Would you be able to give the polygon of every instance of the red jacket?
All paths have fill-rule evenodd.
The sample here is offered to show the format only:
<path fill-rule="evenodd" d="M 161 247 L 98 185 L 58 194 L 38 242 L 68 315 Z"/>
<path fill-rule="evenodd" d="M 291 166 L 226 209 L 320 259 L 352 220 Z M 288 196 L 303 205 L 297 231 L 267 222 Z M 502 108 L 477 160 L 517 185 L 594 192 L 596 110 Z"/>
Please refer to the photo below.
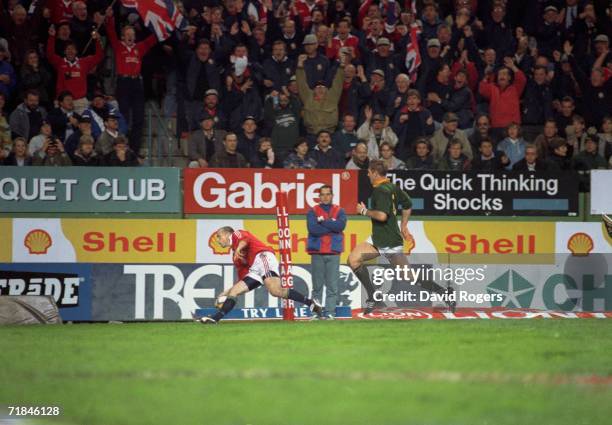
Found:
<path fill-rule="evenodd" d="M 56 25 L 62 22 L 69 21 L 73 16 L 73 12 L 72 8 L 73 0 L 51 0 L 47 2 L 46 7 L 48 7 L 50 11 L 50 17 L 51 23 Z"/>
<path fill-rule="evenodd" d="M 515 122 L 520 124 L 521 120 L 520 105 L 520 99 L 526 84 L 526 78 L 522 71 L 518 70 L 514 75 L 514 80 L 512 84 L 503 90 L 489 78 L 480 82 L 479 88 L 479 92 L 484 98 L 489 99 L 491 126 L 493 128 L 502 128 L 508 126 L 510 123 Z"/>
<path fill-rule="evenodd" d="M 55 37 L 49 36 L 47 43 L 47 47 L 46 51 L 48 60 L 57 72 L 56 94 L 66 90 L 71 92 L 74 99 L 80 99 L 86 97 L 87 91 L 87 75 L 92 70 L 103 60 L 103 50 L 99 40 L 96 40 L 96 47 L 95 54 L 81 58 L 77 57 L 73 62 L 68 61 L 67 59 L 59 56 L 55 53 Z"/>
<path fill-rule="evenodd" d="M 130 47 L 118 39 L 115 28 L 114 18 L 108 18 L 105 24 L 109 40 L 114 52 L 115 56 L 116 71 L 119 76 L 128 76 L 135 77 L 140 76 L 141 72 L 142 60 L 147 53 L 157 42 L 156 36 L 152 34 L 144 40 L 135 44 L 134 46 Z"/>
<path fill-rule="evenodd" d="M 237 269 L 240 280 L 247 274 L 250 267 L 252 266 L 257 254 L 264 251 L 274 252 L 272 248 L 266 245 L 249 232 L 244 230 L 236 230 L 232 235 L 232 251 L 234 253 L 240 241 L 246 241 L 247 243 L 245 250 L 246 257 L 245 261 L 236 262 L 234 263 Z"/>
<path fill-rule="evenodd" d="M 331 41 L 331 47 L 327 46 L 326 49 L 326 56 L 330 59 L 339 59 L 339 51 L 341 47 L 353 47 L 355 57 L 359 58 L 360 54 L 359 49 L 359 39 L 355 36 L 350 33 L 345 41 L 341 40 L 338 36 L 333 37 Z"/>

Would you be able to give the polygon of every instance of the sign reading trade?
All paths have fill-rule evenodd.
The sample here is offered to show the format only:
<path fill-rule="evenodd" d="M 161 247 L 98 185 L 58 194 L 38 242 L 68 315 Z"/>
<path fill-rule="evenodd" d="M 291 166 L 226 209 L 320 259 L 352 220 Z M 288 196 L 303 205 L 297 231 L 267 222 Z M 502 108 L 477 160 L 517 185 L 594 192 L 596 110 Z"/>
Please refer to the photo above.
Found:
<path fill-rule="evenodd" d="M 271 169 L 267 170 L 247 169 L 185 169 L 184 174 L 184 185 L 185 213 L 253 214 L 276 215 L 276 194 L 279 190 L 288 193 L 288 213 L 293 214 L 306 214 L 309 208 L 318 203 L 318 189 L 323 185 L 331 185 L 334 195 L 333 203 L 344 205 L 357 205 L 357 191 L 358 175 L 355 171 L 339 170 L 293 170 Z"/>
<path fill-rule="evenodd" d="M 521 173 L 511 172 L 489 173 L 403 170 L 389 172 L 386 177 L 409 193 L 413 200 L 413 213 L 419 215 L 468 215 L 479 216 L 483 215 L 514 216 L 546 215 L 551 216 L 576 216 L 579 211 L 578 179 L 574 173 Z M 366 203 L 371 194 L 371 186 L 365 172 L 360 172 L 359 199 Z"/>
<path fill-rule="evenodd" d="M 66 168 L 44 167 L 0 167 L 0 211 L 5 212 L 115 212 L 138 212 L 169 213 L 180 212 L 180 193 L 179 188 L 180 170 L 176 168 L 110 168 L 70 167 Z"/>

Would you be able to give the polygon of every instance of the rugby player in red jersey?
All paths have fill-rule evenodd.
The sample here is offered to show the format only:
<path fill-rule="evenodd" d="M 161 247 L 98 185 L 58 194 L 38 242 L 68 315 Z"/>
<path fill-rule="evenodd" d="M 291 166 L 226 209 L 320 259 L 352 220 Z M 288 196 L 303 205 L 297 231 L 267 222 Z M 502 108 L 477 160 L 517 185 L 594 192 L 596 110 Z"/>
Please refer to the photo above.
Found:
<path fill-rule="evenodd" d="M 227 296 L 223 304 L 214 315 L 202 317 L 198 320 L 204 324 L 216 324 L 228 313 L 234 308 L 238 296 L 264 285 L 271 295 L 281 298 L 288 299 L 307 305 L 313 313 L 322 314 L 322 307 L 318 301 L 306 297 L 294 289 L 282 288 L 279 273 L 279 265 L 272 249 L 253 236 L 250 232 L 243 230 L 235 230 L 227 225 L 219 229 L 215 236 L 219 244 L 224 248 L 231 247 L 233 254 L 233 261 L 238 271 L 239 281 L 219 296 Z"/>

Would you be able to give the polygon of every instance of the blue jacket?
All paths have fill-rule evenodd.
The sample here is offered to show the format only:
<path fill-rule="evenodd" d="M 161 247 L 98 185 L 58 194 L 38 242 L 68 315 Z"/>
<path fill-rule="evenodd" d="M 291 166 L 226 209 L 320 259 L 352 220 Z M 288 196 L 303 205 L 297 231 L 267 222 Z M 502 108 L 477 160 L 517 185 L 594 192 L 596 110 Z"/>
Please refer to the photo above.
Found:
<path fill-rule="evenodd" d="M 309 210 L 307 216 L 308 238 L 307 249 L 310 254 L 338 254 L 344 251 L 344 237 L 342 233 L 346 226 L 346 214 L 342 208 L 335 206 L 337 213 L 335 219 L 328 218 L 320 222 L 317 219 L 317 214 L 314 210 L 320 208 L 328 215 L 333 205 L 326 205 L 320 204 Z"/>

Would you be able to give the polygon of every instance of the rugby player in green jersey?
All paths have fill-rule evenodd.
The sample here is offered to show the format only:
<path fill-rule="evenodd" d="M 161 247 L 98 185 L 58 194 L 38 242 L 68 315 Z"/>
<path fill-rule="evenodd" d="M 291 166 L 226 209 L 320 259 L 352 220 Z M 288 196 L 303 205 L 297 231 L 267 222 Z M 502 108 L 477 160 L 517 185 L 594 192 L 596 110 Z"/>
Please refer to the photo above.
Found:
<path fill-rule="evenodd" d="M 370 313 L 374 308 L 375 302 L 374 297 L 375 287 L 372 282 L 365 262 L 384 255 L 393 267 L 398 266 L 409 266 L 408 260 L 403 252 L 404 240 L 412 240 L 412 236 L 408 229 L 408 221 L 411 214 L 412 202 L 408 194 L 392 183 L 386 177 L 387 169 L 382 160 L 374 160 L 369 163 L 368 176 L 373 187 L 370 210 L 362 202 L 357 205 L 357 213 L 370 218 L 372 222 L 372 235 L 364 242 L 357 245 L 350 254 L 348 258 L 348 264 L 365 289 L 368 297 L 365 304 L 364 313 Z M 432 281 L 420 281 L 416 283 L 428 291 L 447 296 L 453 291 L 450 287 L 446 289 Z M 447 304 L 453 311 L 457 302 L 447 300 Z M 398 227 L 397 214 L 399 206 L 401 210 L 401 223 Z"/>

